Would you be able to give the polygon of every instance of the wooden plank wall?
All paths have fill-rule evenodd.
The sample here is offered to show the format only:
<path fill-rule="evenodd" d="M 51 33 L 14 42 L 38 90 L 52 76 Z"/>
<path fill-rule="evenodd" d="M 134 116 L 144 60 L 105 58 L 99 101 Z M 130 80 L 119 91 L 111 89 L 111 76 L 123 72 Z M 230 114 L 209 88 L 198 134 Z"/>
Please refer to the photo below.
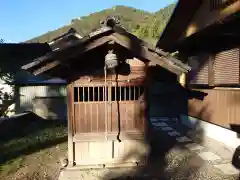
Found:
<path fill-rule="evenodd" d="M 67 98 L 68 114 L 68 157 L 69 165 L 72 166 L 74 165 L 74 146 L 73 142 L 74 128 L 73 116 L 74 112 L 73 105 L 73 85 L 72 83 L 67 85 Z"/>
<path fill-rule="evenodd" d="M 140 101 L 139 98 L 143 96 L 143 90 L 137 89 L 144 85 L 145 76 L 145 72 L 146 64 L 139 60 L 134 58 L 135 59 L 127 59 L 126 61 L 130 66 L 132 72 L 128 75 L 119 75 L 116 81 L 116 75 L 107 75 L 107 93 L 108 99 L 104 99 L 105 93 L 105 81 L 103 75 L 99 76 L 88 76 L 82 77 L 77 80 L 73 82 L 74 88 L 73 90 L 76 95 L 77 93 L 77 101 L 74 96 L 73 110 L 74 108 L 74 118 L 73 122 L 74 126 L 74 134 L 83 133 L 102 133 L 106 131 L 109 132 L 119 132 L 119 125 L 121 131 L 144 131 L 144 101 Z M 84 100 L 79 100 L 79 98 L 83 92 L 80 92 L 85 87 L 87 92 L 84 96 L 89 96 L 87 97 L 80 97 Z M 120 100 L 116 101 L 117 91 L 121 91 Z M 136 96 L 134 98 L 131 96 Z M 114 98 L 115 100 L 111 99 Z"/>
<path fill-rule="evenodd" d="M 208 53 L 198 54 L 198 55 L 194 57 L 194 60 L 190 58 L 188 63 L 189 63 L 192 68 L 193 68 L 188 75 L 188 81 L 189 85 L 197 85 L 214 86 L 235 85 L 239 85 L 240 83 L 240 48 L 236 47 L 228 50 L 221 51 L 217 53 L 213 54 Z M 195 66 L 197 62 L 197 68 L 194 68 L 194 64 Z"/>
<path fill-rule="evenodd" d="M 189 114 L 195 117 L 209 122 L 217 125 L 231 129 L 231 125 L 240 125 L 240 88 L 216 88 L 214 89 L 196 89 L 207 93 L 209 94 L 206 97 L 202 103 L 201 101 L 194 99 L 189 101 Z"/>
<path fill-rule="evenodd" d="M 143 130 L 144 126 L 144 103 L 140 101 L 140 91 L 135 100 L 107 101 L 106 105 L 104 100 L 100 101 L 74 102 L 74 132 L 77 133 L 100 132 L 105 132 L 106 130 L 109 132 L 118 132 L 119 120 L 120 124 L 121 131 Z M 135 93 L 137 93 L 139 86 L 133 86 Z M 126 96 L 126 94 L 122 94 L 122 96 Z M 122 86 L 121 88 L 127 88 L 123 86 Z M 107 121 L 107 126 L 105 125 Z M 111 92 L 114 93 L 116 92 Z"/>

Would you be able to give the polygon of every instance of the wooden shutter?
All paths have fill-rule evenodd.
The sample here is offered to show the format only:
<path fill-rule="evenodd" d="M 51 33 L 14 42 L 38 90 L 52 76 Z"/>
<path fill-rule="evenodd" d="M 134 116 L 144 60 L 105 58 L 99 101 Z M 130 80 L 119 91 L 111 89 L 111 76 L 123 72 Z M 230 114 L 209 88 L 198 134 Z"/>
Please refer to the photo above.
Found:
<path fill-rule="evenodd" d="M 211 10 L 215 10 L 219 9 L 224 8 L 238 1 L 239 0 L 210 0 L 210 8 Z"/>
<path fill-rule="evenodd" d="M 189 74 L 189 79 L 190 84 L 201 85 L 206 85 L 208 84 L 208 80 L 209 64 L 209 55 L 207 54 L 201 54 L 197 56 L 196 60 L 198 63 L 197 68 L 192 69 L 190 73 Z M 192 67 L 192 66 L 190 63 L 189 65 Z"/>
<path fill-rule="evenodd" d="M 235 48 L 233 49 L 232 49 L 220 52 L 216 54 L 214 61 L 213 69 L 214 71 L 214 83 L 215 85 L 230 84 L 238 84 L 239 82 L 239 48 Z"/>

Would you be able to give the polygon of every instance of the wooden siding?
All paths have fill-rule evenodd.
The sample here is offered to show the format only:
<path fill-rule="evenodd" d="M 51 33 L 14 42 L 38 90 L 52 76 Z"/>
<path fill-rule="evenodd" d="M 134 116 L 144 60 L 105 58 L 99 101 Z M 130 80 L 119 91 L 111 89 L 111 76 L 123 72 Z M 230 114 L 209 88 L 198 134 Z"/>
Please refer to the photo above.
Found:
<path fill-rule="evenodd" d="M 198 64 L 198 68 L 193 68 L 189 74 L 188 75 L 188 83 L 191 85 L 207 85 L 211 86 L 234 85 L 239 85 L 240 81 L 240 51 L 239 47 L 231 49 L 222 51 L 212 55 L 206 55 L 208 54 L 202 55 L 203 54 L 196 55 L 196 57 L 195 58 Z M 190 62 L 190 66 L 192 66 Z"/>
<path fill-rule="evenodd" d="M 182 35 L 180 39 L 180 40 L 184 40 L 183 39 L 191 36 L 214 24 L 216 22 L 218 22 L 231 15 L 238 12 L 240 8 L 240 1 L 236 0 L 229 0 L 229 3 L 226 4 L 217 8 L 213 8 L 213 3 L 209 0 L 203 0 L 201 5 L 198 10 L 193 17 L 191 21 L 185 31 Z"/>
<path fill-rule="evenodd" d="M 141 104 L 140 99 L 143 94 L 143 88 L 140 86 L 121 86 L 117 88 L 122 92 L 115 92 L 117 91 L 115 86 L 107 87 L 108 99 L 104 99 L 105 93 L 104 83 L 102 86 L 98 86 L 89 84 L 88 86 L 74 87 L 77 88 L 84 88 L 89 92 L 84 94 L 88 96 L 84 101 L 80 98 L 74 102 L 74 112 L 75 131 L 76 133 L 103 132 L 118 132 L 118 121 L 120 121 L 120 127 L 121 131 L 127 131 L 143 129 L 144 125 L 144 117 L 139 114 L 141 110 Z M 118 101 L 111 99 L 119 94 L 120 98 Z M 83 92 L 78 91 L 74 93 L 77 93 L 79 98 Z M 95 89 L 95 93 L 90 93 L 93 89 Z M 92 96 L 98 96 L 96 97 L 90 97 Z"/>
<path fill-rule="evenodd" d="M 239 0 L 210 0 L 210 10 L 213 11 L 211 10 L 215 10 L 219 9 L 224 8 L 237 1 Z"/>
<path fill-rule="evenodd" d="M 144 131 L 144 112 L 144 101 L 142 101 L 144 96 L 144 89 L 145 69 L 146 67 L 144 63 L 136 58 L 126 60 L 129 64 L 131 69 L 131 73 L 127 75 L 107 75 L 107 85 L 103 76 L 84 76 L 73 82 L 74 102 L 73 101 L 74 119 L 73 121 L 74 125 L 74 134 L 83 133 L 102 133 L 106 132 L 108 133 L 122 131 L 120 132 L 139 131 Z"/>
<path fill-rule="evenodd" d="M 59 119 L 66 120 L 67 116 L 66 97 L 66 86 L 58 85 L 51 85 L 19 86 L 17 84 L 17 88 L 16 97 L 17 98 L 15 108 L 16 113 L 21 113 L 25 111 L 31 111 L 35 113 L 41 117 L 47 119 Z"/>
<path fill-rule="evenodd" d="M 200 69 L 199 67 L 199 71 L 196 73 L 195 74 L 195 78 L 191 80 L 191 84 L 208 84 L 208 71 L 209 73 L 208 67 L 208 63 L 205 63 Z"/>
<path fill-rule="evenodd" d="M 107 82 L 105 84 L 105 79 L 103 75 L 95 76 L 83 76 L 73 82 L 68 88 L 68 95 L 73 98 L 69 100 L 69 152 L 70 164 L 74 164 L 82 168 L 96 167 L 98 166 L 102 167 L 134 165 L 144 164 L 148 152 L 148 148 L 144 141 L 145 123 L 144 104 L 144 93 L 145 73 L 146 65 L 137 59 L 130 59 L 126 61 L 130 64 L 131 73 L 127 75 L 108 75 L 106 78 Z M 125 157 L 133 151 L 135 152 L 133 157 L 127 158 Z"/>
<path fill-rule="evenodd" d="M 67 113 L 68 119 L 68 162 L 70 166 L 73 166 L 75 161 L 75 155 L 73 139 L 74 132 L 74 128 L 75 124 L 74 125 L 74 120 L 73 113 L 74 115 L 73 102 L 73 86 L 71 82 L 67 87 L 67 105 L 68 109 Z"/>
<path fill-rule="evenodd" d="M 236 48 L 232 49 L 220 52 L 216 54 L 214 61 L 213 72 L 214 70 L 214 85 L 229 84 L 239 84 L 239 67 L 240 69 L 239 63 L 240 59 L 239 58 L 239 48 Z"/>
<path fill-rule="evenodd" d="M 201 91 L 208 93 L 208 94 L 202 103 L 201 101 L 194 99 L 189 101 L 189 114 L 194 117 L 207 121 L 214 124 L 228 128 L 230 128 L 230 125 L 240 125 L 240 90 L 239 88 L 235 89 L 220 88 L 216 88 L 214 89 L 202 89 Z"/>
<path fill-rule="evenodd" d="M 140 67 L 138 66 L 143 67 L 145 66 L 144 62 L 143 62 L 140 60 L 136 58 L 132 58 L 134 59 L 126 59 L 126 63 L 127 63 L 132 67 L 137 66 Z"/>
<path fill-rule="evenodd" d="M 197 67 L 193 68 L 193 69 L 189 74 L 190 85 L 191 84 L 204 84 L 204 85 L 208 84 L 209 65 L 209 54 L 201 54 L 197 56 L 196 55 L 195 63 L 197 63 Z M 191 61 L 189 62 L 190 66 L 195 66 L 191 64 Z"/>

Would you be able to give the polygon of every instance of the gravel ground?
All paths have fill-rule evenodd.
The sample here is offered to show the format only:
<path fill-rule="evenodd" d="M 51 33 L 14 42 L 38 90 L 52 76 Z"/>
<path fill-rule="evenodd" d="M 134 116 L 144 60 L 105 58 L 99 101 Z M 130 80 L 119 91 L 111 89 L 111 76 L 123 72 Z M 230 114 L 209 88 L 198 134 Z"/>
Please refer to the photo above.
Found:
<path fill-rule="evenodd" d="M 126 179 L 132 179 L 141 180 L 148 179 L 171 180 L 197 180 L 201 179 L 208 180 L 236 180 L 239 178 L 236 176 L 229 176 L 225 175 L 221 172 L 209 164 L 207 163 L 202 163 L 202 160 L 195 156 L 190 155 L 190 153 L 181 154 L 179 157 L 179 151 L 171 151 L 168 156 L 169 161 L 164 173 L 164 178 L 163 174 L 159 175 L 152 175 L 148 173 L 139 173 L 137 176 L 134 170 L 127 168 L 110 169 L 96 170 L 90 170 L 78 171 L 76 170 L 62 171 L 58 180 L 110 180 L 117 179 L 121 180 Z"/>
<path fill-rule="evenodd" d="M 99 179 L 103 180 L 124 179 L 148 179 L 171 180 L 197 180 L 201 179 L 208 180 L 239 180 L 238 175 L 227 175 L 218 169 L 212 166 L 219 163 L 227 162 L 231 162 L 231 154 L 224 145 L 220 144 L 220 143 L 208 138 L 203 141 L 201 131 L 195 132 L 191 132 L 185 127 L 178 124 L 173 124 L 173 123 L 169 125 L 182 135 L 186 135 L 194 141 L 201 145 L 204 148 L 193 151 L 185 148 L 186 143 L 180 143 L 176 142 L 176 137 L 170 137 L 166 131 L 158 130 L 157 131 L 158 134 L 156 138 L 160 143 L 155 154 L 159 154 L 159 157 L 155 157 L 154 166 L 149 165 L 146 169 L 140 168 L 135 169 L 127 168 L 104 169 L 96 170 L 65 170 L 60 173 L 59 180 L 80 180 L 84 179 L 88 180 Z M 206 151 L 211 151 L 222 157 L 221 162 L 217 161 L 212 161 L 210 162 L 202 159 L 198 154 L 199 152 Z"/>

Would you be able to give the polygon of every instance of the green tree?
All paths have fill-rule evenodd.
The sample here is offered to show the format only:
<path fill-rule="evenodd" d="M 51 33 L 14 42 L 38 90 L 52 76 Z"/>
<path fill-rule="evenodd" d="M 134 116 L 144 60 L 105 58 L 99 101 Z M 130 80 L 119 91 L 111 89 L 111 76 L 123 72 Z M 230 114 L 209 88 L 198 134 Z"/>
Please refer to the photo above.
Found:
<path fill-rule="evenodd" d="M 161 23 L 158 19 L 155 18 L 152 23 L 151 28 L 151 37 L 155 39 L 157 39 L 158 38 L 160 33 Z"/>
<path fill-rule="evenodd" d="M 159 32 L 158 37 L 158 39 L 160 35 L 164 30 L 164 29 L 166 26 L 167 22 L 165 21 L 166 22 L 162 22 L 158 30 Z"/>
<path fill-rule="evenodd" d="M 4 89 L 0 87 L 0 117 L 5 116 L 9 111 L 9 106 L 13 103 L 14 99 L 14 93 L 10 93 L 4 92 Z M 5 68 L 5 64 L 7 64 L 3 62 L 7 62 L 3 59 L 0 59 L 0 83 L 2 84 L 6 84 L 10 86 L 12 85 L 10 85 L 13 80 L 13 73 L 9 73 Z M 4 40 L 0 38 L 0 44 L 4 43 Z"/>
<path fill-rule="evenodd" d="M 138 37 L 138 38 L 142 39 L 146 39 L 149 35 L 150 29 L 148 25 L 143 25 L 145 26 L 141 26 L 132 33 Z"/>
<path fill-rule="evenodd" d="M 66 32 L 71 28 L 77 29 L 75 30 L 83 36 L 86 35 L 91 31 L 100 27 L 100 21 L 107 17 L 107 16 L 111 16 L 115 15 L 119 16 L 121 24 L 126 30 L 133 33 L 139 37 L 145 40 L 149 38 L 156 39 L 160 34 L 163 27 L 163 23 L 167 22 L 169 17 L 171 13 L 174 8 L 175 4 L 173 4 L 154 13 L 152 13 L 145 11 L 124 6 L 116 6 L 112 8 L 89 14 L 88 16 L 82 17 L 76 17 L 77 20 L 73 20 L 71 24 L 64 26 L 54 31 L 52 31 L 30 40 L 27 42 L 44 42 L 52 40 L 52 39 L 61 35 Z"/>

